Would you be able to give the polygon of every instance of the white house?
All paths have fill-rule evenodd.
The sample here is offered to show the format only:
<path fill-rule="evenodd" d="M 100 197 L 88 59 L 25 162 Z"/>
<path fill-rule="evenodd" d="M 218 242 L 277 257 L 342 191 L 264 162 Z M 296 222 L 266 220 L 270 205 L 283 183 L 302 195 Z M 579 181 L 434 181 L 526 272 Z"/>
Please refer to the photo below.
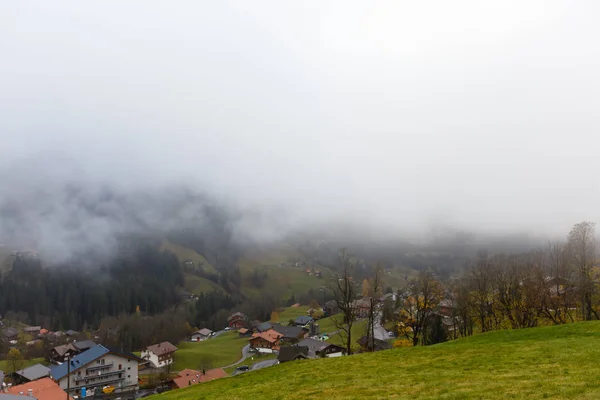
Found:
<path fill-rule="evenodd" d="M 194 342 L 208 339 L 213 333 L 214 332 L 206 328 L 203 328 L 203 329 L 196 331 L 191 334 L 191 336 L 190 340 Z"/>
<path fill-rule="evenodd" d="M 138 390 L 138 365 L 142 360 L 134 354 L 110 348 L 100 345 L 96 345 L 88 350 L 75 356 L 60 365 L 55 366 L 50 369 L 50 376 L 64 390 L 73 396 L 89 396 L 94 390 L 100 390 L 105 386 L 114 386 L 116 393 Z"/>
<path fill-rule="evenodd" d="M 141 352 L 141 358 L 150 362 L 155 368 L 159 368 L 164 367 L 173 363 L 174 357 L 174 352 L 179 349 L 168 341 L 167 342 L 163 342 L 149 346 Z"/>

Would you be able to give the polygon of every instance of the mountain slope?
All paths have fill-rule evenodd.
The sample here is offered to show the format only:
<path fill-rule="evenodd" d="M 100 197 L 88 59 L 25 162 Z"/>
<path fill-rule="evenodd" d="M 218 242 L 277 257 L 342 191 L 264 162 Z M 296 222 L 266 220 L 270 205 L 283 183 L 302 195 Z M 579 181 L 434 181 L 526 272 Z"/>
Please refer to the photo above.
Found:
<path fill-rule="evenodd" d="M 566 325 L 519 330 L 494 332 L 429 347 L 397 349 L 371 354 L 364 354 L 341 358 L 297 361 L 160 395 L 155 398 L 169 400 L 218 398 L 222 399 L 273 398 L 299 399 L 316 398 L 360 399 L 367 398 L 445 399 L 558 398 L 600 399 L 600 336 L 600 322 L 587 322 Z"/>

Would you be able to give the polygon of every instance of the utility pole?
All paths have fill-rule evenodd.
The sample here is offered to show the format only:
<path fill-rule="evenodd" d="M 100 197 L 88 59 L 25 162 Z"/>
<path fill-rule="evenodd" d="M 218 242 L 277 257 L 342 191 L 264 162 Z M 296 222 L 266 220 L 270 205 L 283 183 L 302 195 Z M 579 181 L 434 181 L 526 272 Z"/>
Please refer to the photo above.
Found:
<path fill-rule="evenodd" d="M 67 388 L 66 395 L 67 393 L 66 399 L 69 400 L 70 382 L 70 374 L 71 356 L 69 355 L 67 355 L 68 370 L 67 375 Z"/>

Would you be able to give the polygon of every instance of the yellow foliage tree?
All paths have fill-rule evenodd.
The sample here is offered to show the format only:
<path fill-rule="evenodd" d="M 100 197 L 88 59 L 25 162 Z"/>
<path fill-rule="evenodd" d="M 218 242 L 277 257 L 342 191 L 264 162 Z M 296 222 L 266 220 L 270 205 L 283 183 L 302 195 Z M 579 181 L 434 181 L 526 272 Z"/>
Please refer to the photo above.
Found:
<path fill-rule="evenodd" d="M 372 290 L 370 282 L 366 278 L 363 280 L 362 287 L 362 296 L 365 297 L 370 297 L 372 294 Z"/>

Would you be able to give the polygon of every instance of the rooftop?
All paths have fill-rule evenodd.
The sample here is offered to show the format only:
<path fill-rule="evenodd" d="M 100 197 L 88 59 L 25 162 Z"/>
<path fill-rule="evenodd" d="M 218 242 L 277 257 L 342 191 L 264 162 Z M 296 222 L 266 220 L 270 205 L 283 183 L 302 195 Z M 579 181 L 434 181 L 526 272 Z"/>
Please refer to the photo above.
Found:
<path fill-rule="evenodd" d="M 43 378 L 35 381 L 20 385 L 14 386 L 8 389 L 8 393 L 15 395 L 22 393 L 26 396 L 31 388 L 32 397 L 39 400 L 64 400 L 67 396 L 66 392 L 61 389 L 51 378 Z M 71 396 L 69 400 L 73 400 Z"/>
<path fill-rule="evenodd" d="M 169 342 L 165 341 L 160 343 L 149 346 L 145 349 L 157 355 L 163 355 L 172 353 L 178 350 L 178 348 Z"/>
<path fill-rule="evenodd" d="M 32 381 L 48 376 L 50 373 L 50 368 L 47 367 L 41 364 L 36 364 L 30 367 L 14 372 L 17 374 L 24 377 L 29 380 Z"/>

